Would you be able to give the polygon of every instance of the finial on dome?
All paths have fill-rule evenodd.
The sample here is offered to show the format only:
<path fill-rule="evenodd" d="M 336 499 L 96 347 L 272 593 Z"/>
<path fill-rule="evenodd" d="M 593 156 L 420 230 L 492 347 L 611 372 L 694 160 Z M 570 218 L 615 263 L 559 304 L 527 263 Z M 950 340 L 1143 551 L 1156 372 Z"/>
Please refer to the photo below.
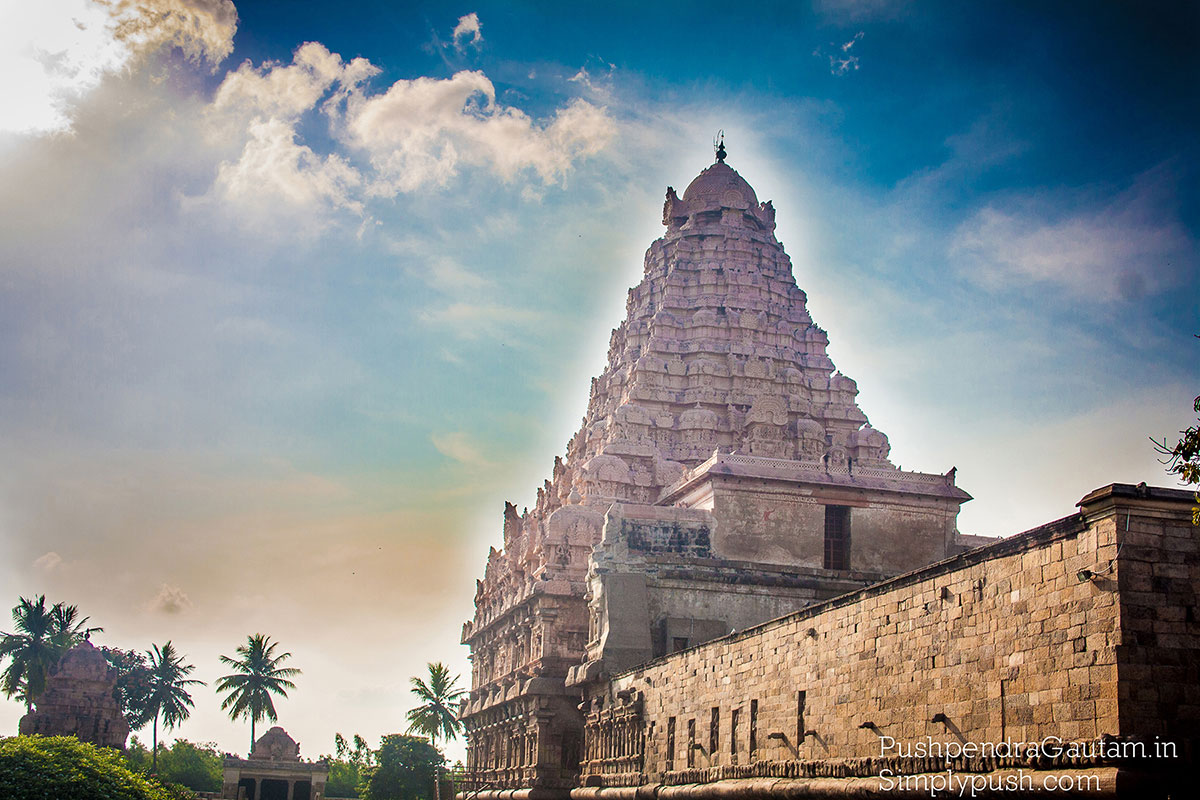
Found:
<path fill-rule="evenodd" d="M 723 129 L 719 130 L 714 140 L 714 145 L 717 162 L 723 163 L 727 155 L 724 143 L 724 134 Z"/>

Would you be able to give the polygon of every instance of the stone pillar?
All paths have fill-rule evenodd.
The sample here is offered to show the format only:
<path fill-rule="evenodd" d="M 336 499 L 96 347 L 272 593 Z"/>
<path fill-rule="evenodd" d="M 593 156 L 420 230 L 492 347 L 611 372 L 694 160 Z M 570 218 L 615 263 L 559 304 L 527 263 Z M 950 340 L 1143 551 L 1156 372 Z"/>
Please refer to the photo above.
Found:
<path fill-rule="evenodd" d="M 287 800 L 295 800 L 295 779 L 288 779 L 288 787 Z"/>

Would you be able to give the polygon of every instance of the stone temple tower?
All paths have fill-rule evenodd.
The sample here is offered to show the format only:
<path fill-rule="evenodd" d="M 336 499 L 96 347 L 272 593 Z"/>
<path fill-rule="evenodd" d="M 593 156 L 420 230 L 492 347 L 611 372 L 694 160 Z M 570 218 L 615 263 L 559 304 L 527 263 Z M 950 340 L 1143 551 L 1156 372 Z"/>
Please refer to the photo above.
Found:
<path fill-rule="evenodd" d="M 481 791 L 535 786 L 551 793 L 575 785 L 581 753 L 580 685 L 607 673 L 739 629 L 943 557 L 954 550 L 957 507 L 970 496 L 953 486 L 953 471 L 945 475 L 902 472 L 890 464 L 888 438 L 870 426 L 855 400 L 857 384 L 837 371 L 826 353 L 828 338 L 810 317 L 787 256 L 775 235 L 775 212 L 725 160 L 723 144 L 714 163 L 698 175 L 680 196 L 668 187 L 663 212 L 666 231 L 646 252 L 643 280 L 628 293 L 626 319 L 612 332 L 606 368 L 592 383 L 587 413 L 530 509 L 504 508 L 502 550 L 492 549 L 477 589 L 475 618 L 464 625 L 462 641 L 471 647 L 472 689 L 461 713 L 468 733 L 468 767 Z"/>

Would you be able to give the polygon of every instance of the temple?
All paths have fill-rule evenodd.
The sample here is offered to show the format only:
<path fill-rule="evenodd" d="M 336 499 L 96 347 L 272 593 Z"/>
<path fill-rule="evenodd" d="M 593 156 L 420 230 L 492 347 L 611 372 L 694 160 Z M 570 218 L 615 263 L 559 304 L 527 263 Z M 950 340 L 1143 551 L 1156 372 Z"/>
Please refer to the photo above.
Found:
<path fill-rule="evenodd" d="M 586 415 L 530 510 L 504 506 L 502 549 L 491 549 L 461 641 L 471 648 L 472 688 L 460 711 L 468 737 L 467 779 L 459 800 L 651 800 L 655 798 L 1000 796 L 1187 797 L 1200 743 L 1200 538 L 1189 492 L 1113 483 L 1080 498 L 1076 514 L 1001 540 L 964 536 L 955 527 L 959 507 L 971 497 L 956 485 L 955 472 L 905 472 L 888 461 L 889 442 L 856 405 L 856 382 L 836 371 L 775 233 L 774 210 L 725 162 L 724 146 L 681 196 L 668 187 L 662 220 L 667 232 L 646 252 L 644 279 L 629 292 L 626 318 L 612 333 L 607 366 L 593 382 Z"/>
<path fill-rule="evenodd" d="M 45 690 L 38 699 L 36 707 L 19 721 L 19 735 L 76 736 L 80 741 L 124 750 L 130 729 L 116 699 L 117 670 L 110 665 L 103 652 L 86 639 L 62 655 L 48 677 Z"/>
<path fill-rule="evenodd" d="M 971 497 L 955 485 L 954 470 L 933 474 L 898 470 L 888 459 L 889 444 L 855 403 L 856 382 L 837 371 L 826 353 L 828 337 L 809 315 L 786 252 L 775 236 L 775 212 L 725 160 L 723 147 L 716 162 L 693 180 L 681 197 L 668 187 L 662 220 L 667 233 L 646 252 L 644 278 L 628 295 L 626 319 L 612 332 L 607 367 L 593 382 L 586 416 L 529 510 L 504 507 L 502 550 L 492 549 L 461 641 L 471 647 L 472 689 L 462 714 L 468 734 L 468 771 L 492 789 L 569 789 L 578 783 L 584 731 L 579 685 L 756 624 L 953 555 L 965 547 L 954 525 L 960 505 Z"/>
<path fill-rule="evenodd" d="M 282 727 L 274 726 L 256 741 L 247 760 L 227 755 L 223 763 L 223 784 L 221 796 L 224 800 L 323 800 L 329 770 L 327 761 L 303 761 L 299 753 L 299 745 Z"/>

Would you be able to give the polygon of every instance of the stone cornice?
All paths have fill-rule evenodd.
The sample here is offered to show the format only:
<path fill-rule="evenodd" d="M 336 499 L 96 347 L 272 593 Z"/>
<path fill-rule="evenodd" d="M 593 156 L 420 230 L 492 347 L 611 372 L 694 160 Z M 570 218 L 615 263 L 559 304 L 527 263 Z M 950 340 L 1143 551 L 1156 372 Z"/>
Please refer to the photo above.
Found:
<path fill-rule="evenodd" d="M 943 498 L 961 503 L 972 499 L 971 495 L 954 485 L 952 472 L 944 475 L 870 467 L 828 467 L 822 462 L 810 462 L 737 454 L 716 454 L 688 472 L 679 481 L 663 490 L 656 502 L 661 505 L 670 504 L 712 476 L 745 477 L 842 488 L 861 489 Z"/>

